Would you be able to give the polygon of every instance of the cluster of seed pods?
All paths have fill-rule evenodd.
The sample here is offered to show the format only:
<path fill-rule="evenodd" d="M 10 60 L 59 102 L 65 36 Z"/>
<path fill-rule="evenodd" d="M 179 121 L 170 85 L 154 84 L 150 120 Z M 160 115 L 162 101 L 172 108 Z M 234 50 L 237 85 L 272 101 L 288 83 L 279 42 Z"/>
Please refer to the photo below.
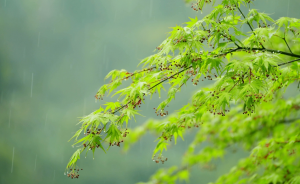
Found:
<path fill-rule="evenodd" d="M 100 128 L 96 129 L 93 131 L 89 129 L 88 128 L 86 133 L 83 134 L 86 135 L 86 136 L 90 134 L 96 135 L 94 134 L 98 134 L 98 135 L 102 132 L 103 128 L 98 129 Z"/>
<path fill-rule="evenodd" d="M 173 42 L 173 44 L 176 45 L 180 43 L 181 42 L 186 42 L 188 41 L 184 38 L 182 37 L 178 39 L 174 39 Z"/>
<path fill-rule="evenodd" d="M 96 128 L 92 130 L 91 129 L 87 129 L 87 130 L 84 134 L 85 136 L 90 135 L 88 134 L 98 135 L 102 132 L 103 128 L 100 128 L 96 129 Z M 100 145 L 95 143 L 94 144 L 88 143 L 84 143 L 83 146 L 84 148 L 89 147 L 89 150 L 91 150 L 95 148 L 95 147 L 98 148 L 100 147 Z"/>
<path fill-rule="evenodd" d="M 167 157 L 161 156 L 156 156 L 155 154 L 153 158 L 152 158 L 155 163 L 157 163 L 161 162 L 163 165 L 164 163 L 165 162 L 169 159 Z"/>
<path fill-rule="evenodd" d="M 179 125 L 178 127 L 184 128 L 188 128 L 189 129 L 193 127 L 197 128 L 202 124 L 204 123 L 192 123 L 194 124 L 184 125 Z M 171 136 L 172 136 L 172 135 L 171 134 Z"/>
<path fill-rule="evenodd" d="M 103 100 L 103 96 L 101 95 L 96 94 L 95 96 L 94 96 L 96 100 L 100 100 L 99 99 Z"/>
<path fill-rule="evenodd" d="M 192 4 L 191 8 L 196 11 L 200 10 L 201 12 L 201 8 L 199 7 L 199 3 L 201 3 L 201 1 L 205 1 L 205 3 L 210 3 L 213 1 L 211 0 L 199 0 L 196 4 Z"/>
<path fill-rule="evenodd" d="M 112 142 L 114 143 L 110 142 L 109 145 L 110 146 L 116 146 L 120 147 L 120 144 L 124 142 L 124 140 L 120 140 L 122 141 Z M 125 131 L 122 136 L 122 137 L 126 137 L 129 133 L 129 130 L 128 132 L 126 128 Z M 122 134 L 121 130 L 120 133 Z"/>
<path fill-rule="evenodd" d="M 77 178 L 78 180 L 79 176 L 79 173 L 78 175 L 79 169 L 70 169 L 71 172 L 66 174 L 68 175 L 67 176 L 71 178 L 72 179 Z M 83 170 L 82 168 L 81 170 Z"/>
<path fill-rule="evenodd" d="M 140 99 L 139 97 L 138 102 L 135 103 L 133 102 L 130 103 L 133 105 L 133 108 L 136 108 L 138 105 L 139 109 L 142 102 L 141 97 Z M 145 100 L 144 97 L 143 100 Z"/>
<path fill-rule="evenodd" d="M 163 117 L 164 116 L 168 115 L 168 111 L 162 112 L 164 111 L 158 112 L 156 108 L 152 108 L 155 110 L 156 109 L 155 113 L 156 113 L 157 116 L 159 116 L 159 115 Z"/>
<path fill-rule="evenodd" d="M 231 6 L 227 5 L 225 5 L 224 8 L 230 10 L 235 10 L 236 9 L 236 5 Z"/>
<path fill-rule="evenodd" d="M 114 146 L 115 145 L 119 147 L 120 147 L 120 143 L 125 142 L 122 140 L 117 142 L 111 143 L 110 141 L 109 146 Z"/>

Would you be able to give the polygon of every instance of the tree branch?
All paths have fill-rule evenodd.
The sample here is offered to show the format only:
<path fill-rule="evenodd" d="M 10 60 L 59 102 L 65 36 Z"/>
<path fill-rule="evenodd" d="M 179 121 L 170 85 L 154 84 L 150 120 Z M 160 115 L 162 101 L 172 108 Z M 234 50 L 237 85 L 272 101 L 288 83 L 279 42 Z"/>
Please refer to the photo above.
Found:
<path fill-rule="evenodd" d="M 222 56 L 235 52 L 239 50 L 242 50 L 242 47 L 237 47 L 239 48 L 236 48 L 224 53 L 216 55 L 213 57 L 218 57 Z"/>
<path fill-rule="evenodd" d="M 282 51 L 278 50 L 269 49 L 263 48 L 258 48 L 242 47 L 238 47 L 236 48 L 231 50 L 227 52 L 220 54 L 214 56 L 217 57 L 229 54 L 230 53 L 231 53 L 241 50 L 249 50 L 256 51 L 256 50 L 260 51 L 264 51 L 272 53 L 276 53 L 289 56 L 293 57 L 300 58 L 300 55 L 292 53 Z"/>
<path fill-rule="evenodd" d="M 261 48 L 254 48 L 242 47 L 238 47 L 236 48 L 224 53 L 216 55 L 213 57 L 218 57 L 226 55 L 240 50 L 254 50 L 265 51 L 275 53 L 277 53 L 294 57 L 298 57 L 299 58 L 288 62 L 277 65 L 277 66 L 281 66 L 287 64 L 300 60 L 300 55 L 295 54 L 282 51 L 269 49 Z M 188 66 L 190 67 L 185 68 L 178 72 L 174 74 L 169 77 L 167 77 L 161 81 L 150 88 L 147 90 L 150 90 L 162 83 L 176 75 L 185 71 L 191 68 L 192 68 L 192 66 Z M 116 111 L 115 111 L 111 113 L 114 114 L 119 111 L 130 103 L 131 101 L 128 102 L 128 103 L 118 108 Z M 239 81 L 237 81 L 234 85 L 229 91 L 229 92 L 237 85 Z M 150 68 L 148 68 L 148 70 L 151 69 L 156 68 L 154 67 Z M 274 67 L 276 67 L 275 65 Z"/>
<path fill-rule="evenodd" d="M 276 50 L 269 49 L 263 48 L 252 48 L 246 47 L 242 47 L 237 50 L 240 50 L 244 49 L 247 50 L 253 50 L 266 51 L 268 52 L 281 54 L 289 56 L 294 57 L 300 58 L 300 55 L 287 52 Z"/>

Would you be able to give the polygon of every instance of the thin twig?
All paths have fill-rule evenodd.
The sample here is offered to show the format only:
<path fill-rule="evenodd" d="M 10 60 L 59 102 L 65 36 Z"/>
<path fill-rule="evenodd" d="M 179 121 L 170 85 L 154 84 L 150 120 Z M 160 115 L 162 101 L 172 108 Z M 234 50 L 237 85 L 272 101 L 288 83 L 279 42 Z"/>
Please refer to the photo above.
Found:
<path fill-rule="evenodd" d="M 245 16 L 238 6 L 237 7 L 239 11 L 242 15 L 245 20 L 246 18 Z M 247 23 L 253 33 L 255 34 L 253 29 L 249 22 L 247 20 Z"/>
<path fill-rule="evenodd" d="M 287 62 L 276 65 L 278 66 L 273 66 L 275 67 L 284 65 L 292 63 L 296 61 L 299 61 L 300 59 L 299 57 L 298 59 L 297 59 Z"/>
<path fill-rule="evenodd" d="M 207 31 L 202 22 L 201 25 L 204 31 Z"/>
<path fill-rule="evenodd" d="M 177 89 L 178 90 L 186 83 L 182 83 Z M 187 82 L 191 77 L 190 75 L 186 81 Z"/>
<path fill-rule="evenodd" d="M 218 57 L 226 55 L 234 52 L 240 50 L 242 50 L 242 47 L 237 47 L 239 48 L 236 48 L 224 53 L 216 55 L 213 57 Z"/>
<path fill-rule="evenodd" d="M 191 68 L 192 66 L 185 68 L 182 70 L 174 74 L 169 77 L 166 78 L 155 85 L 149 88 L 148 90 L 150 90 L 162 83 L 167 80 L 173 77 L 174 76 L 179 74 L 182 73 L 182 72 L 187 70 Z M 125 107 L 130 103 L 132 102 L 131 100 L 124 105 L 120 107 L 116 110 L 113 112 L 111 113 L 114 114 L 119 111 Z M 146 95 L 144 94 L 143 94 L 144 96 Z"/>
<path fill-rule="evenodd" d="M 175 76 L 176 75 L 177 75 L 193 67 L 191 66 L 186 68 L 185 68 L 182 70 L 174 74 L 169 77 L 166 78 L 155 85 L 148 89 L 149 90 L 150 90 L 162 83 L 167 80 Z"/>
<path fill-rule="evenodd" d="M 256 35 L 252 27 L 248 21 L 247 22 L 247 23 L 254 35 Z M 245 15 L 243 13 L 240 9 L 238 5 L 237 7 L 238 9 L 244 18 L 245 19 L 246 19 Z M 261 42 L 260 43 L 263 49 L 265 49 L 265 48 Z"/>
<path fill-rule="evenodd" d="M 293 53 L 291 50 L 291 49 L 286 40 L 285 37 L 283 39 L 285 42 L 290 52 Z"/>
<path fill-rule="evenodd" d="M 228 93 L 232 90 L 233 90 L 234 87 L 238 84 L 239 80 L 234 84 L 234 85 L 228 92 Z"/>
<path fill-rule="evenodd" d="M 231 40 L 231 37 L 230 39 L 239 49 L 240 47 L 235 41 Z"/>
<path fill-rule="evenodd" d="M 233 89 L 238 83 L 239 82 L 241 81 L 239 79 L 234 85 L 228 92 L 229 93 L 232 89 L 233 91 Z M 241 77 L 242 81 L 244 79 L 246 74 L 248 73 L 246 71 L 243 76 L 242 74 L 242 79 Z M 249 82 L 250 82 L 250 81 L 249 80 Z"/>

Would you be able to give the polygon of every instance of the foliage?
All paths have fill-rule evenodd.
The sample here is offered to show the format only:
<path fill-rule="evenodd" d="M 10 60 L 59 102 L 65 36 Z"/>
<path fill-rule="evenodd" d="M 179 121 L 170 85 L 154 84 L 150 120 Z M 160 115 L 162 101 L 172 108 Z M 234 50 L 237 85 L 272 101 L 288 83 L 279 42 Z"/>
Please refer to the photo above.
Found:
<path fill-rule="evenodd" d="M 112 92 L 118 96 L 118 102 L 107 102 L 105 109 L 101 107 L 87 116 L 81 119 L 81 127 L 72 138 L 76 140 L 74 145 L 83 145 L 74 154 L 67 165 L 67 169 L 72 169 L 71 177 L 77 177 L 77 161 L 84 150 L 94 150 L 99 147 L 105 152 L 103 145 L 107 142 L 109 146 L 120 146 L 124 141 L 126 150 L 143 135 L 148 131 L 158 135 L 157 144 L 153 153 L 153 159 L 156 163 L 168 161 L 162 154 L 173 140 L 176 142 L 178 137 L 184 138 L 187 128 L 200 128 L 194 139 L 187 150 L 181 167 L 174 166 L 167 170 L 160 170 L 150 178 L 149 183 L 173 183 L 177 180 L 188 180 L 190 166 L 199 165 L 212 169 L 211 160 L 225 156 L 227 146 L 238 144 L 247 150 L 251 150 L 251 155 L 242 160 L 225 175 L 219 178 L 215 183 L 299 183 L 299 159 L 297 159 L 300 149 L 298 128 L 300 123 L 298 119 L 300 96 L 290 100 L 286 100 L 281 98 L 289 85 L 300 80 L 299 76 L 300 68 L 300 55 L 297 46 L 299 42 L 300 20 L 295 18 L 283 17 L 275 21 L 265 13 L 261 13 L 254 9 L 250 9 L 248 14 L 244 15 L 241 9 L 244 6 L 248 8 L 252 2 L 248 0 L 224 0 L 218 4 L 209 0 L 199 0 L 191 7 L 197 11 L 201 11 L 207 4 L 213 4 L 214 8 L 212 12 L 200 20 L 196 17 L 187 22 L 185 27 L 181 26 L 174 27 L 167 38 L 156 48 L 157 52 L 141 61 L 143 68 L 132 73 L 125 70 L 113 70 L 105 77 L 111 81 L 100 88 L 95 97 L 101 99 Z M 161 121 L 151 120 L 133 130 L 126 129 L 130 119 L 135 119 L 135 115 L 140 115 L 137 109 L 145 102 L 145 96 L 152 96 L 156 91 L 159 95 L 167 82 L 170 86 L 167 92 L 167 98 L 160 103 L 156 109 L 157 116 L 165 116 L 169 115 L 166 108 L 180 90 L 180 88 L 190 80 L 194 85 L 198 85 L 200 80 L 215 80 L 214 85 L 201 89 L 195 93 L 190 102 L 176 113 Z M 132 80 L 131 84 L 127 87 L 121 89 L 117 88 L 126 80 Z M 199 152 L 194 151 L 205 141 L 211 143 Z M 249 32 L 240 30 L 243 25 L 249 26 Z M 82 131 L 86 135 L 79 140 Z"/>

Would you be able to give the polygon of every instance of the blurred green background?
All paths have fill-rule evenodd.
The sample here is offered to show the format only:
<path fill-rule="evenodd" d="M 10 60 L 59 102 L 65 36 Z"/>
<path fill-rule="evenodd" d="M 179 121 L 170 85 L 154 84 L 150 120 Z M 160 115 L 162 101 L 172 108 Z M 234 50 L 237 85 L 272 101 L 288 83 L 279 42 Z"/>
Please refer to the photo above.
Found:
<path fill-rule="evenodd" d="M 170 148 L 165 154 L 170 159 L 163 165 L 154 163 L 151 158 L 152 152 L 156 144 L 154 136 L 148 135 L 141 140 L 127 153 L 123 153 L 119 147 L 112 147 L 107 154 L 97 150 L 94 161 L 90 153 L 85 160 L 84 153 L 78 165 L 85 170 L 80 172 L 80 178 L 74 181 L 64 176 L 65 167 L 71 155 L 75 150 L 68 141 L 77 129 L 78 118 L 86 115 L 97 109 L 101 104 L 114 99 L 106 98 L 100 102 L 95 103 L 94 96 L 101 85 L 105 83 L 103 79 L 108 72 L 113 69 L 125 69 L 133 72 L 140 60 L 152 54 L 154 49 L 165 39 L 171 27 L 179 25 L 196 16 L 200 19 L 213 10 L 210 6 L 204 9 L 203 14 L 195 12 L 181 0 L 112 0 L 108 1 L 100 0 L 0 0 L 0 142 L 0 184 L 31 183 L 116 183 L 129 184 L 147 180 L 158 168 L 180 164 L 180 160 L 195 132 L 191 131 L 185 140 Z M 273 19 L 285 16 L 300 18 L 299 8 L 300 0 L 257 0 L 252 7 L 266 13 L 270 13 Z M 193 170 L 190 183 L 206 183 L 210 181 L 215 181 L 218 176 L 226 172 L 236 163 L 237 159 L 247 155 L 247 153 L 239 151 L 234 154 L 230 152 L 224 159 L 216 161 L 217 167 L 216 171 L 206 171 L 197 166 Z M 137 122 L 131 121 L 129 126 L 134 127 L 143 123 L 149 118 L 157 118 L 153 109 L 161 100 L 156 96 L 142 107 L 142 114 L 147 117 L 137 117 Z M 199 87 L 189 86 L 184 87 L 170 108 L 169 113 L 178 109 L 188 102 L 193 91 Z M 248 8 L 243 9 L 247 14 Z M 209 84 L 204 82 L 200 86 Z"/>

